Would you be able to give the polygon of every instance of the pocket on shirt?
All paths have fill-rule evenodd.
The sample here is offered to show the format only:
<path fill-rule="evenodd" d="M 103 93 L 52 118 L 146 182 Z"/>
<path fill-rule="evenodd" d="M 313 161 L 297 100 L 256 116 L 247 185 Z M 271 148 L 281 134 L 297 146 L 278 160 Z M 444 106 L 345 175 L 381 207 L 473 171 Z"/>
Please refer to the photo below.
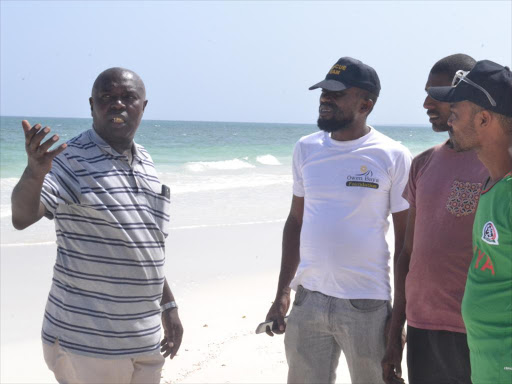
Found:
<path fill-rule="evenodd" d="M 479 200 L 482 183 L 473 183 L 455 180 L 452 184 L 450 194 L 446 203 L 446 209 L 453 215 L 457 217 L 461 217 L 474 214 Z"/>
<path fill-rule="evenodd" d="M 155 217 L 156 221 L 156 222 L 164 236 L 167 236 L 169 231 L 170 223 L 170 202 L 162 199 L 157 199 L 155 203 L 156 207 L 156 211 L 157 210 L 162 213 L 166 217 Z"/>
<path fill-rule="evenodd" d="M 170 225 L 170 191 L 168 188 L 169 193 L 168 197 L 164 195 L 164 184 L 160 184 L 156 188 L 155 185 L 151 185 L 154 195 L 146 193 L 144 195 L 148 205 L 150 206 L 152 210 L 151 215 L 153 220 L 164 236 L 165 238 L 168 234 Z"/>

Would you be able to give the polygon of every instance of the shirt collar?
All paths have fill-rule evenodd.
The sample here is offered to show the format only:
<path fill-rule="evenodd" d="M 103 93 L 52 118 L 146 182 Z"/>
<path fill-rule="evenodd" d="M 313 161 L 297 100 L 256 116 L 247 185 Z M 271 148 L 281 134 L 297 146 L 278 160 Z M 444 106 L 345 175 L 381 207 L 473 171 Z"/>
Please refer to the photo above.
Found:
<path fill-rule="evenodd" d="M 97 133 L 93 127 L 89 131 L 89 136 L 92 142 L 99 146 L 102 150 L 115 157 L 122 156 L 103 139 Z M 132 150 L 134 158 L 140 161 L 147 159 L 147 155 L 142 151 L 140 149 L 140 145 L 134 141 L 133 144 L 133 150 Z"/>

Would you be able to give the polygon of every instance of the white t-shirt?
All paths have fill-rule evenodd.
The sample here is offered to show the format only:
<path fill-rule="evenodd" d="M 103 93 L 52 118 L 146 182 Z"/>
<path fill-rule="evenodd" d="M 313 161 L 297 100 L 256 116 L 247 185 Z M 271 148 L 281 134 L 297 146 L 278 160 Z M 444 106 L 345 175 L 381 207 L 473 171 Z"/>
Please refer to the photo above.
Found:
<path fill-rule="evenodd" d="M 361 138 L 350 141 L 338 141 L 331 139 L 329 134 L 321 131 L 301 138 L 295 146 L 293 161 L 293 194 L 305 200 L 303 221 L 300 239 L 300 263 L 291 287 L 295 290 L 300 284 L 308 289 L 339 298 L 352 299 L 376 299 L 389 300 L 391 295 L 389 280 L 390 264 L 390 254 L 385 237 L 389 227 L 389 214 L 408 209 L 409 203 L 401 196 L 407 182 L 412 156 L 407 148 L 370 127 L 370 132 Z"/>

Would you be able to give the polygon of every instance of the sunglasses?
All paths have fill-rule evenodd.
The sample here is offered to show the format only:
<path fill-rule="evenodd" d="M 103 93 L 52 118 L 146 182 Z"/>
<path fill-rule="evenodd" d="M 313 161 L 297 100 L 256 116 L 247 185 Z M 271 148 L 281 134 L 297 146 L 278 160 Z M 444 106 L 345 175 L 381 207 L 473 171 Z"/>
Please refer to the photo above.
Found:
<path fill-rule="evenodd" d="M 463 81 L 472 86 L 478 89 L 484 93 L 488 99 L 491 105 L 494 107 L 497 105 L 495 101 L 489 93 L 482 87 L 466 77 L 468 75 L 470 71 L 466 71 L 460 70 L 458 71 L 457 71 L 452 81 L 452 87 L 456 87 L 461 81 Z"/>

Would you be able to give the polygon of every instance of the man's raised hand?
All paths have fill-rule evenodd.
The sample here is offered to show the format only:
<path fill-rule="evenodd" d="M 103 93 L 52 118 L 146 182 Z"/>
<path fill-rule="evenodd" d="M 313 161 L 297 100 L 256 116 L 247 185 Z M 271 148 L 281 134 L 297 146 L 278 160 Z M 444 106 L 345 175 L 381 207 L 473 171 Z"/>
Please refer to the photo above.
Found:
<path fill-rule="evenodd" d="M 37 124 L 32 127 L 27 120 L 23 120 L 22 125 L 25 136 L 25 147 L 28 158 L 28 163 L 27 167 L 34 177 L 43 177 L 51 170 L 52 164 L 52 160 L 66 148 L 67 144 L 62 144 L 53 150 L 49 150 L 52 145 L 59 140 L 59 135 L 54 135 L 41 144 L 42 141 L 50 131 L 50 127 L 45 127 L 41 130 L 41 125 Z"/>
<path fill-rule="evenodd" d="M 22 176 L 13 190 L 11 197 L 12 223 L 15 228 L 21 230 L 33 224 L 43 217 L 46 211 L 45 205 L 41 203 L 40 196 L 45 176 L 51 171 L 53 159 L 67 147 L 65 143 L 52 150 L 49 149 L 59 138 L 56 134 L 41 144 L 46 135 L 50 132 L 50 128 L 46 127 L 42 129 L 40 124 L 36 124 L 32 128 L 27 120 L 22 120 L 22 126 L 25 137 L 25 147 L 28 158 L 28 163 Z"/>

